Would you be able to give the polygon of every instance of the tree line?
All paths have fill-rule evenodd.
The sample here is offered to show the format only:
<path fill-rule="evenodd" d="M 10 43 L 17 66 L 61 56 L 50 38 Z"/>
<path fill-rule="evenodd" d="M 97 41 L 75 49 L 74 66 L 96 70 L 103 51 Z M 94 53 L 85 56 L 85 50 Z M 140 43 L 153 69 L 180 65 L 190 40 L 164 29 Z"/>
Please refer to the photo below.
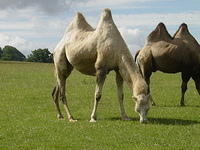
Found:
<path fill-rule="evenodd" d="M 37 62 L 52 63 L 53 61 L 53 55 L 47 48 L 43 49 L 40 48 L 40 49 L 33 50 L 30 55 L 27 56 L 27 57 L 16 48 L 12 46 L 11 46 L 8 45 L 3 48 L 0 47 L 0 60 L 9 61 L 24 61 L 33 62 Z"/>

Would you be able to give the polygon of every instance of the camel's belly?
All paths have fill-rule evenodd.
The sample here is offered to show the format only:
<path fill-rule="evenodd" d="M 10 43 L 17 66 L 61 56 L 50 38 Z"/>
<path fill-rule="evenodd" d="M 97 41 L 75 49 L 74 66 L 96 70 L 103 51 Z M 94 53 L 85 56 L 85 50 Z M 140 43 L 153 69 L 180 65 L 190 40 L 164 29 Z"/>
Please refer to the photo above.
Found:
<path fill-rule="evenodd" d="M 165 56 L 165 58 L 159 57 L 161 58 L 156 58 L 156 60 L 154 60 L 154 64 L 153 65 L 155 66 L 155 70 L 159 70 L 166 73 L 172 73 L 183 72 L 185 70 L 189 70 L 191 66 L 190 64 L 187 64 L 171 58 L 167 58 L 167 60 Z"/>
<path fill-rule="evenodd" d="M 74 68 L 80 72 L 87 75 L 95 76 L 96 72 L 94 65 L 94 64 L 95 63 L 87 64 L 81 63 L 83 64 L 75 65 L 74 64 Z"/>
<path fill-rule="evenodd" d="M 66 51 L 66 55 L 69 62 L 74 68 L 84 74 L 89 75 L 95 75 L 96 71 L 95 70 L 96 55 L 96 51 L 80 51 L 72 50 L 70 51 Z"/>
<path fill-rule="evenodd" d="M 156 68 L 156 70 L 159 70 L 163 72 L 169 73 L 173 73 L 182 72 L 191 68 L 195 62 L 195 57 L 193 57 L 193 55 L 189 50 L 187 51 L 183 51 L 184 47 L 178 47 L 175 45 L 169 45 L 167 44 L 160 46 L 158 50 L 158 48 L 152 48 L 153 61 L 154 65 Z"/>

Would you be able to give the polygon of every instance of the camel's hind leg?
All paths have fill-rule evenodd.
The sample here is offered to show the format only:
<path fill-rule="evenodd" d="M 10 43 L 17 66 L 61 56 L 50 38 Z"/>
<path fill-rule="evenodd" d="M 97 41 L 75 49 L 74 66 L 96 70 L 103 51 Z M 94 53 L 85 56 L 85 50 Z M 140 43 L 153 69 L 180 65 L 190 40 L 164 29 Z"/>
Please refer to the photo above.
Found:
<path fill-rule="evenodd" d="M 98 69 L 96 72 L 96 85 L 95 94 L 94 103 L 93 110 L 91 116 L 90 122 L 96 122 L 96 113 L 98 104 L 101 98 L 101 95 L 103 86 L 106 76 L 106 71 L 103 69 Z"/>
<path fill-rule="evenodd" d="M 184 96 L 187 89 L 187 84 L 191 76 L 190 75 L 186 73 L 182 73 L 181 75 L 182 79 L 181 91 L 182 93 L 180 102 L 180 106 L 185 106 L 184 100 Z"/>
<path fill-rule="evenodd" d="M 116 72 L 116 78 L 117 90 L 118 98 L 120 106 L 120 109 L 122 120 L 130 120 L 127 115 L 125 111 L 123 101 L 124 97 L 123 90 L 123 80 L 121 76 L 117 70 Z"/>
<path fill-rule="evenodd" d="M 56 85 L 53 90 L 52 94 L 53 100 L 55 104 L 56 108 L 58 115 L 57 113 L 57 118 L 60 119 L 64 118 L 60 110 L 59 103 L 59 87 L 60 86 Z"/>
<path fill-rule="evenodd" d="M 200 80 L 195 80 L 195 85 L 197 90 L 200 96 Z"/>
<path fill-rule="evenodd" d="M 200 96 L 200 77 L 198 75 L 194 77 L 192 77 L 195 83 L 196 88 Z"/>
<path fill-rule="evenodd" d="M 70 122 L 77 121 L 75 120 L 74 120 L 71 114 L 67 103 L 67 99 L 65 93 L 65 88 L 66 80 L 69 76 L 70 75 L 72 70 L 73 70 L 73 68 L 70 63 L 69 63 L 67 59 L 63 61 L 60 61 L 57 65 L 55 62 L 56 70 L 57 84 L 53 91 L 53 94 L 52 94 L 56 107 L 58 113 L 58 117 L 61 118 L 63 117 L 60 110 L 59 105 L 58 97 L 60 97 L 61 100 L 64 106 L 64 108 L 67 114 L 68 118 Z"/>

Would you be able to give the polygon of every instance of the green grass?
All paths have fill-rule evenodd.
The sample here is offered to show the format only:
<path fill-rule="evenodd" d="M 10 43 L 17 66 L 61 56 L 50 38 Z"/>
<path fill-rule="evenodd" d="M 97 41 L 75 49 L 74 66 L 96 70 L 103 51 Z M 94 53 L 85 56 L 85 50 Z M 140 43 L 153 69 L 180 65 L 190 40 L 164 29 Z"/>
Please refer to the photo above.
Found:
<path fill-rule="evenodd" d="M 189 82 L 188 90 L 185 98 L 187 107 L 179 107 L 180 93 L 180 74 L 172 75 L 157 73 L 152 76 L 151 85 L 151 89 L 154 100 L 158 105 L 151 108 L 148 117 L 150 121 L 148 124 L 140 124 L 138 116 L 134 111 L 134 103 L 131 99 L 131 95 L 129 89 L 125 85 L 125 106 L 127 113 L 134 121 L 120 121 L 119 107 L 117 99 L 114 73 L 110 73 L 107 78 L 103 91 L 102 98 L 97 112 L 98 116 L 98 123 L 90 123 L 89 119 L 93 104 L 95 82 L 95 78 L 83 75 L 75 71 L 70 76 L 67 83 L 67 95 L 69 104 L 73 115 L 79 121 L 75 123 L 70 123 L 66 120 L 56 120 L 56 112 L 51 97 L 51 92 L 55 82 L 53 64 L 30 63 L 0 62 L 0 150 L 7 150 L 32 149 L 44 150 L 49 149 L 101 150 L 134 150 L 132 149 L 145 150 L 153 149 L 161 150 L 165 149 L 176 150 L 182 150 L 186 149 L 193 150 L 200 150 L 200 98 L 196 91 L 192 81 Z"/>

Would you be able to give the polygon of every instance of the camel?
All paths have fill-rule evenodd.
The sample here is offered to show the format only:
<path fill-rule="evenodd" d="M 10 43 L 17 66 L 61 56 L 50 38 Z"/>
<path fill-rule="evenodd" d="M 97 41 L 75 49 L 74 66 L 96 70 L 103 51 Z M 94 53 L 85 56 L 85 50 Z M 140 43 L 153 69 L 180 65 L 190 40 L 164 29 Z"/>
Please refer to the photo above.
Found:
<path fill-rule="evenodd" d="M 54 88 L 52 94 L 53 100 L 55 104 L 58 118 L 63 118 L 59 106 L 59 96 L 63 104 L 69 120 L 71 122 L 78 121 L 73 118 L 67 103 L 67 99 L 65 95 L 65 88 L 66 80 L 74 68 L 83 74 L 92 76 L 96 76 L 96 84 L 93 110 L 92 110 L 90 122 L 96 122 L 97 117 L 96 116 L 97 107 L 100 100 L 103 86 L 106 76 L 110 71 L 114 70 L 116 73 L 116 80 L 118 96 L 122 120 L 129 120 L 124 108 L 123 101 L 123 80 L 127 83 L 132 91 L 133 95 L 132 97 L 136 102 L 135 107 L 135 111 L 139 114 L 141 123 L 147 123 L 147 113 L 150 107 L 148 91 L 148 87 L 145 81 L 141 75 L 139 69 L 135 63 L 133 58 L 126 44 L 116 26 L 113 21 L 110 9 L 104 9 L 102 13 L 101 17 L 96 29 L 93 29 L 86 21 L 83 15 L 78 12 L 66 30 L 63 37 L 56 47 L 54 51 L 54 56 L 55 72 L 57 80 L 56 86 Z"/>
<path fill-rule="evenodd" d="M 161 71 L 165 73 L 176 73 L 181 72 L 182 81 L 181 90 L 181 94 L 182 94 L 180 102 L 180 106 L 185 106 L 184 100 L 184 96 L 187 89 L 187 83 L 191 77 L 194 81 L 198 92 L 200 95 L 200 46 L 193 36 L 190 33 L 186 24 L 185 23 L 181 24 L 179 28 L 172 38 L 170 34 L 169 34 L 164 24 L 163 23 L 159 23 L 154 31 L 151 32 L 147 38 L 147 41 L 143 48 L 137 52 L 135 58 L 136 62 L 139 66 L 140 70 L 148 85 L 150 85 L 150 77 L 152 72 Z M 150 92 L 150 86 L 149 89 Z"/>

